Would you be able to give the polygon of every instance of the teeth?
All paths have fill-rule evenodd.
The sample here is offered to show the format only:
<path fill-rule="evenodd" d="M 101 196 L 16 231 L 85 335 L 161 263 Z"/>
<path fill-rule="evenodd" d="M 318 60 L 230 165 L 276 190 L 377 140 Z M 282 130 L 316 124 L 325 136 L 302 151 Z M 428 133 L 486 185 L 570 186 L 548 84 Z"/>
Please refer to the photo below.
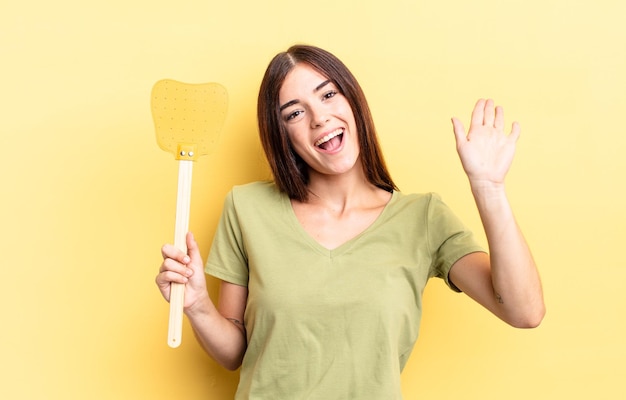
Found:
<path fill-rule="evenodd" d="M 340 128 L 332 132 L 315 142 L 315 146 L 319 146 L 324 143 L 327 142 L 333 138 L 343 133 L 343 129 Z"/>

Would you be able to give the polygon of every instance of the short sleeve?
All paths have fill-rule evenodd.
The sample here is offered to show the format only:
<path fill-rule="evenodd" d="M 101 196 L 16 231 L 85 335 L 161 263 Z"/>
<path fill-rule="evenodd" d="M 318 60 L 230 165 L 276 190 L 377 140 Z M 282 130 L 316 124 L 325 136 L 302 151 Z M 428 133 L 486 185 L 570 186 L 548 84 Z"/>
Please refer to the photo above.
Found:
<path fill-rule="evenodd" d="M 205 272 L 210 275 L 222 280 L 239 285 L 244 286 L 248 286 L 248 261 L 243 239 L 240 222 L 237 213 L 233 191 L 231 190 L 226 197 L 223 210 L 205 267 Z"/>
<path fill-rule="evenodd" d="M 441 199 L 439 195 L 433 193 L 432 195 L 428 209 L 428 236 L 429 246 L 434 253 L 433 264 L 431 267 L 431 276 L 435 276 L 443 279 L 450 288 L 457 292 L 461 291 L 449 281 L 449 271 L 457 260 L 468 254 L 475 252 L 485 252 L 485 249 L 479 245 L 474 235 Z"/>

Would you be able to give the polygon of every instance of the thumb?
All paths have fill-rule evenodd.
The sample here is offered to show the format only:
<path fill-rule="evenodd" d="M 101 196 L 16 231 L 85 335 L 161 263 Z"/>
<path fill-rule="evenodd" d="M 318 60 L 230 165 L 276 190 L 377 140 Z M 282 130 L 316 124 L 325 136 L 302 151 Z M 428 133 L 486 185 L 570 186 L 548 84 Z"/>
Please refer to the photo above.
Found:
<path fill-rule="evenodd" d="M 189 257 L 192 263 L 193 262 L 197 260 L 201 260 L 201 256 L 199 247 L 196 241 L 192 232 L 188 232 L 186 237 L 187 251 Z"/>
<path fill-rule="evenodd" d="M 453 130 L 457 144 L 458 145 L 459 145 L 464 142 L 467 141 L 467 138 L 464 127 L 461 121 L 454 117 L 451 119 L 453 126 Z"/>
<path fill-rule="evenodd" d="M 513 122 L 510 137 L 515 141 L 517 141 L 519 139 L 521 132 L 521 128 L 519 123 L 517 122 Z"/>

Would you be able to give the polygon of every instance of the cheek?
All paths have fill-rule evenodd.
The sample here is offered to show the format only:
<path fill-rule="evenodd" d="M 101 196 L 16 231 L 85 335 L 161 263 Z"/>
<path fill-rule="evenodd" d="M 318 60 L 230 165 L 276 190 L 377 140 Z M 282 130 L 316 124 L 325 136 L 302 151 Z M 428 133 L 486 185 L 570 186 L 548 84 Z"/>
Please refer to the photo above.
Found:
<path fill-rule="evenodd" d="M 352 124 L 352 125 L 356 125 L 355 120 L 354 114 L 349 104 L 346 99 L 343 103 L 338 109 L 338 115 L 340 115 L 342 119 Z"/>
<path fill-rule="evenodd" d="M 287 130 L 287 134 L 291 150 L 295 152 L 296 154 L 302 158 L 304 151 L 303 152 L 304 147 L 304 143 L 303 143 L 302 139 L 299 139 L 301 135 L 298 135 L 298 132 L 293 130 Z"/>
<path fill-rule="evenodd" d="M 292 148 L 297 146 L 297 134 L 291 130 L 287 129 L 287 137 L 290 144 Z"/>

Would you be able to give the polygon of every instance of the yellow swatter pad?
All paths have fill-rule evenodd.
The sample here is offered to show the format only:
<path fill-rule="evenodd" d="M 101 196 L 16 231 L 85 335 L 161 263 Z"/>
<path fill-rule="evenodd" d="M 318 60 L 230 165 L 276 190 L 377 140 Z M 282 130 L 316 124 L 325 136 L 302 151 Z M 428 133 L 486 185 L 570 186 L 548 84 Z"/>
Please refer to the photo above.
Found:
<path fill-rule="evenodd" d="M 196 160 L 199 156 L 209 154 L 214 149 L 226 116 L 228 97 L 226 89 L 221 85 L 217 83 L 190 84 L 168 79 L 157 81 L 153 87 L 151 95 L 151 108 L 156 132 L 157 142 L 160 148 L 175 155 L 177 160 Z"/>

